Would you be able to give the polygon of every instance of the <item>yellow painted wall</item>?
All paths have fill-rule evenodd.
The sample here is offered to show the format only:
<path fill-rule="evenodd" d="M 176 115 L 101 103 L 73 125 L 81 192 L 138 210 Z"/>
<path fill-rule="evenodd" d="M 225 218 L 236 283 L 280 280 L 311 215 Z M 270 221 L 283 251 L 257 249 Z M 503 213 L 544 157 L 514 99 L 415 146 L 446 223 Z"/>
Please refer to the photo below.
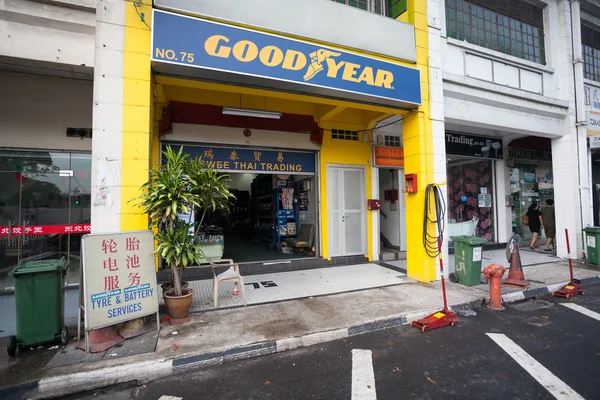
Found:
<path fill-rule="evenodd" d="M 122 140 L 121 195 L 121 231 L 142 230 L 148 229 L 148 218 L 145 214 L 141 214 L 138 205 L 131 200 L 139 196 L 139 187 L 148 180 L 148 169 L 151 163 L 151 133 L 152 114 L 151 110 L 152 94 L 150 59 L 150 31 L 152 11 L 151 0 L 138 1 L 137 10 L 134 2 L 126 2 L 126 13 L 124 39 L 123 74 L 123 115 Z M 144 14 L 144 21 L 140 18 L 140 14 Z"/>
<path fill-rule="evenodd" d="M 406 223 L 407 241 L 407 272 L 409 277 L 424 282 L 436 280 L 436 259 L 427 255 L 422 241 L 423 231 L 425 192 L 426 184 L 433 183 L 434 175 L 432 122 L 430 118 L 429 94 L 428 31 L 426 1 L 418 0 L 408 0 L 408 11 L 402 15 L 400 19 L 405 19 L 415 26 L 417 65 L 421 73 L 422 106 L 404 119 L 403 124 L 403 137 L 405 160 L 405 174 L 415 173 L 418 177 L 418 193 L 405 194 L 406 204 Z M 435 232 L 435 227 L 429 223 L 430 232 Z"/>

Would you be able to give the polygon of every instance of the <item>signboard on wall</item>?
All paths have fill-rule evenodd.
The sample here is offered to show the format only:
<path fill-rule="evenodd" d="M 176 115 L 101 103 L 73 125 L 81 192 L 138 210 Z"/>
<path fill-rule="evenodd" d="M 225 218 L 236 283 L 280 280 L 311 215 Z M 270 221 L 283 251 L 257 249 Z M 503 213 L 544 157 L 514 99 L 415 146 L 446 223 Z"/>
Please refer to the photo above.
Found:
<path fill-rule="evenodd" d="M 383 146 L 375 145 L 374 148 L 373 166 L 378 167 L 393 167 L 400 168 L 404 166 L 404 155 L 403 148 L 399 147 L 387 146 Z"/>
<path fill-rule="evenodd" d="M 600 133 L 599 135 L 591 136 L 589 136 L 590 149 L 591 148 L 600 148 Z"/>
<path fill-rule="evenodd" d="M 76 234 L 91 233 L 91 224 L 55 224 L 53 225 L 22 225 L 0 226 L 0 236 L 8 236 L 39 235 L 72 234 Z"/>
<path fill-rule="evenodd" d="M 154 247 L 154 237 L 152 231 L 136 231 L 102 235 L 87 235 L 83 237 L 82 244 L 83 276 L 85 315 L 86 330 L 108 326 L 156 313 L 158 312 L 158 304 Z"/>
<path fill-rule="evenodd" d="M 284 172 L 287 174 L 312 174 L 316 172 L 316 162 L 315 153 L 307 152 L 284 151 L 240 148 L 206 146 L 184 145 L 183 152 L 193 157 L 199 157 L 204 161 L 213 169 L 221 171 L 238 171 L 260 173 L 277 173 Z M 171 145 L 178 148 L 180 145 Z M 169 144 L 163 144 L 163 148 Z"/>
<path fill-rule="evenodd" d="M 457 133 L 445 132 L 446 144 L 446 154 L 451 155 L 493 159 L 503 159 L 503 151 L 502 140 L 499 138 L 494 138 L 468 135 Z"/>
<path fill-rule="evenodd" d="M 509 149 L 509 157 L 512 159 L 529 161 L 552 162 L 552 152 L 543 150 L 511 147 Z"/>
<path fill-rule="evenodd" d="M 162 11 L 154 9 L 153 13 L 151 58 L 153 62 L 153 69 L 159 72 L 266 88 L 292 91 L 336 98 L 414 108 L 421 104 L 421 92 L 420 73 L 418 69 L 335 48 L 249 29 Z"/>
<path fill-rule="evenodd" d="M 600 89 L 598 88 L 586 85 L 584 87 L 584 92 L 585 102 L 587 114 L 587 135 L 591 137 L 594 136 L 600 135 Z M 592 146 L 593 143 L 598 144 L 597 141 L 590 141 L 590 147 L 600 147 L 600 145 L 597 145 Z"/>

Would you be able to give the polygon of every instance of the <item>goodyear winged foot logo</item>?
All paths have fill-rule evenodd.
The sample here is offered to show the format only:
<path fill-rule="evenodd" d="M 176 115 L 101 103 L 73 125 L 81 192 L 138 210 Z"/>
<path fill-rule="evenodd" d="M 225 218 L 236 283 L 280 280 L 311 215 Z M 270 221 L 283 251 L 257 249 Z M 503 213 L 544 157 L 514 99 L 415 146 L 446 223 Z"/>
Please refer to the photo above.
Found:
<path fill-rule="evenodd" d="M 236 60 L 243 63 L 248 63 L 258 60 L 263 66 L 294 71 L 304 71 L 302 78 L 306 83 L 323 71 L 328 78 L 350 82 L 362 83 L 368 85 L 393 90 L 394 76 L 392 72 L 367 65 L 362 65 L 344 60 L 342 53 L 322 48 L 312 52 L 308 56 L 304 53 L 293 49 L 282 49 L 273 45 L 260 46 L 249 40 L 242 40 L 232 43 L 228 37 L 221 35 L 214 35 L 205 40 L 204 49 L 209 56 Z"/>
<path fill-rule="evenodd" d="M 316 50 L 318 51 L 310 53 L 310 57 L 311 63 L 308 68 L 303 78 L 306 82 L 311 79 L 318 73 L 324 69 L 323 65 L 322 65 L 325 60 L 333 57 L 337 57 L 342 54 L 331 51 L 323 49 Z"/>

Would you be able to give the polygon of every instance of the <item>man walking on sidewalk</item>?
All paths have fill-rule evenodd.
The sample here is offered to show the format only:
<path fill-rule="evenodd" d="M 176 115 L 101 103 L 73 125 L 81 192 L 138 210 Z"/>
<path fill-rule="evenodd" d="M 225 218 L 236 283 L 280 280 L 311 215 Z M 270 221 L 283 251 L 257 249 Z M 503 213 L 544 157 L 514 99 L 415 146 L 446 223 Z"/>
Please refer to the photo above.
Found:
<path fill-rule="evenodd" d="M 553 206 L 554 201 L 551 199 L 546 199 L 546 207 L 541 210 L 542 218 L 542 222 L 545 234 L 547 238 L 544 251 L 553 251 L 548 247 L 551 245 L 555 247 L 552 243 L 555 238 L 556 233 L 555 214 L 555 210 Z"/>

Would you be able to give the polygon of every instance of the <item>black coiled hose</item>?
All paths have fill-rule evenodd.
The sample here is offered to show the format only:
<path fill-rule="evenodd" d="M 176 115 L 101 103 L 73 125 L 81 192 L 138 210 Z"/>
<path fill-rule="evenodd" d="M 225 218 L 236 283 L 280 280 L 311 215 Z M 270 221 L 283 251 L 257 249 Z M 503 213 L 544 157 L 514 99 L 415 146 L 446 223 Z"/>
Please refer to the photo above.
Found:
<path fill-rule="evenodd" d="M 425 199 L 425 211 L 423 231 L 423 245 L 428 256 L 435 259 L 439 254 L 437 240 L 439 236 L 441 242 L 443 242 L 444 226 L 444 218 L 446 211 L 446 205 L 440 187 L 434 184 L 430 184 L 426 186 Z M 437 232 L 435 228 L 433 233 L 429 233 L 429 222 L 437 225 Z M 431 201 L 431 196 L 433 196 L 433 204 Z"/>

